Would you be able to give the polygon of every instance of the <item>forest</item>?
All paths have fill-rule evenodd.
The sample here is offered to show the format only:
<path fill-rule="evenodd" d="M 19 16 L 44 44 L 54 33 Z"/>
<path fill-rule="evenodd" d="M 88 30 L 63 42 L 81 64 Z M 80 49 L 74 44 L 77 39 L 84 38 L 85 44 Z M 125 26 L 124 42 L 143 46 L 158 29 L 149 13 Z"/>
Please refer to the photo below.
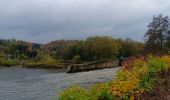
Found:
<path fill-rule="evenodd" d="M 0 52 L 1 60 L 1 64 L 3 65 L 8 65 L 6 66 L 12 65 L 18 62 L 19 63 L 23 62 L 32 61 L 32 62 L 38 60 L 38 62 L 46 63 L 55 62 L 62 63 L 66 62 L 75 63 L 81 63 L 85 62 L 96 61 L 106 59 L 117 59 L 121 57 L 128 57 L 132 56 L 137 55 L 142 52 L 142 51 L 144 44 L 140 42 L 139 42 L 129 39 L 121 40 L 123 39 L 116 39 L 104 36 L 96 36 L 94 37 L 89 37 L 88 39 L 84 40 L 61 40 L 53 41 L 49 43 L 45 44 L 39 44 L 16 40 L 15 39 L 11 40 L 0 40 L 0 46 L 1 54 Z M 4 60 L 4 64 L 3 63 Z M 5 63 L 6 60 L 6 64 Z"/>

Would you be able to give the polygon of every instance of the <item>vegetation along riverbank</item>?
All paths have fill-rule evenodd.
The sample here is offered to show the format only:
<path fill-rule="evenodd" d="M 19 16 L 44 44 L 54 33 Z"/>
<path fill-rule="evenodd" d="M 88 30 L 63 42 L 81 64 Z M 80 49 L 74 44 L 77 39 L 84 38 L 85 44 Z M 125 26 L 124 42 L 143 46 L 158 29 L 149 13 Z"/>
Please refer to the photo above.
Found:
<path fill-rule="evenodd" d="M 170 28 L 169 18 L 168 16 L 158 15 L 159 16 L 154 16 L 152 22 L 148 24 L 148 29 L 145 35 L 146 41 L 142 50 L 138 56 L 131 57 L 127 60 L 125 61 L 121 64 L 121 68 L 118 72 L 116 76 L 112 81 L 103 83 L 99 83 L 91 86 L 89 88 L 85 89 L 81 87 L 77 86 L 70 87 L 61 92 L 60 97 L 59 95 L 59 100 L 135 100 L 133 99 L 140 100 L 169 100 L 170 98 L 170 84 L 169 86 L 170 80 L 170 54 L 169 56 L 170 44 L 169 46 L 170 40 L 170 31 L 169 26 Z"/>
<path fill-rule="evenodd" d="M 123 39 L 115 39 L 110 37 L 102 36 L 96 36 L 94 37 L 89 37 L 88 39 L 84 40 L 61 40 L 53 41 L 49 43 L 45 44 L 39 44 L 16 40 L 0 40 L 0 65 L 3 66 L 15 66 L 19 65 L 25 67 L 35 67 L 35 68 L 39 67 L 46 68 L 64 68 L 70 64 L 77 64 L 91 62 L 107 59 L 118 59 L 122 56 L 127 57 L 139 54 L 142 50 L 144 44 L 130 39 L 121 40 Z"/>
<path fill-rule="evenodd" d="M 163 96 L 164 100 L 169 100 L 169 88 L 170 90 L 168 83 L 170 81 L 169 77 L 170 69 L 170 56 L 155 57 L 149 56 L 145 59 L 141 58 L 130 59 L 125 62 L 122 67 L 117 73 L 116 78 L 109 82 L 104 83 L 100 83 L 93 85 L 86 89 L 83 88 L 78 86 L 75 86 L 68 88 L 62 92 L 61 93 L 59 99 L 60 100 L 121 100 L 119 99 L 124 100 L 130 99 L 131 100 L 138 99 L 142 99 L 149 100 L 155 98 L 156 100 L 158 96 L 160 100 Z M 167 95 L 166 97 L 164 96 Z"/>

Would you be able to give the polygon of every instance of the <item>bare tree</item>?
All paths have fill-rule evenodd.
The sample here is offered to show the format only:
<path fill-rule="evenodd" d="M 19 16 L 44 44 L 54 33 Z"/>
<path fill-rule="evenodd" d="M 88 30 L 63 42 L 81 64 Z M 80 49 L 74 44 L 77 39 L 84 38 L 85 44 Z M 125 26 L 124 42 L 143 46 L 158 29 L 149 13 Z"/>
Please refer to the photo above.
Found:
<path fill-rule="evenodd" d="M 157 16 L 154 16 L 152 21 L 153 22 L 149 23 L 148 27 L 148 31 L 146 32 L 145 37 L 147 38 L 146 45 L 147 49 L 152 52 L 155 53 L 157 52 L 155 51 L 159 51 L 164 52 L 167 48 L 166 44 L 169 30 L 169 18 L 168 16 L 164 16 L 161 14 Z"/>

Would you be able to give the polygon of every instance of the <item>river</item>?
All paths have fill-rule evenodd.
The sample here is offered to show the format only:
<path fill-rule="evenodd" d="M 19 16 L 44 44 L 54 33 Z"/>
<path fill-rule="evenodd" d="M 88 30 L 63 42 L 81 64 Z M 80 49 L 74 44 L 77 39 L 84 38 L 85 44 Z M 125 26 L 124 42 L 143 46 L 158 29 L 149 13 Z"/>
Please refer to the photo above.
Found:
<path fill-rule="evenodd" d="M 85 87 L 91 84 L 99 82 L 107 81 L 112 79 L 115 73 L 119 68 L 112 68 L 97 70 L 85 72 L 75 73 L 68 74 L 63 71 L 51 69 L 32 69 L 24 68 L 14 67 L 6 68 L 8 67 L 3 67 L 1 68 L 0 69 L 0 100 L 57 100 L 58 95 L 57 94 L 62 90 L 69 86 L 74 84 L 78 84 Z"/>

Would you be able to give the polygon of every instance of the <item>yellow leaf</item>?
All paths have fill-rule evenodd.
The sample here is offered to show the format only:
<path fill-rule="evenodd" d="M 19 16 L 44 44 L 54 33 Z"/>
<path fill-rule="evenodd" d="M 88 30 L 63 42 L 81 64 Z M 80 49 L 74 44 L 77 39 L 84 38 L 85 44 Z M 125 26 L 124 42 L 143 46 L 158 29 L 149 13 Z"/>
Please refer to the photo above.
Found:
<path fill-rule="evenodd" d="M 134 96 L 130 96 L 130 100 L 134 100 Z"/>

